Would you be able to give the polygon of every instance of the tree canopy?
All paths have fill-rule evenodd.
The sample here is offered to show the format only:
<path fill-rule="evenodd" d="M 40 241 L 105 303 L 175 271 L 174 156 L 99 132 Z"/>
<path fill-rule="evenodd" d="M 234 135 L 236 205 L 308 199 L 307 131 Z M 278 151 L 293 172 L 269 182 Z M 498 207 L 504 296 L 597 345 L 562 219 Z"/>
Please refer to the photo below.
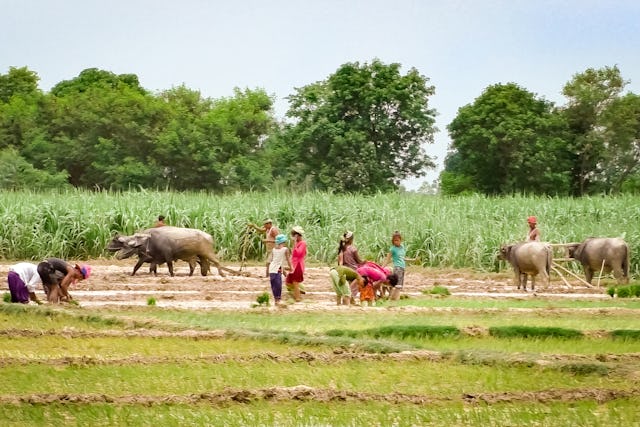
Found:
<path fill-rule="evenodd" d="M 413 176 L 421 176 L 434 164 L 424 149 L 424 144 L 433 143 L 435 110 L 429 108 L 429 97 L 434 94 L 434 87 L 427 84 L 429 80 L 413 68 L 403 75 L 400 71 L 400 64 L 384 64 L 378 59 L 369 64 L 349 63 L 343 65 L 325 80 L 299 88 L 289 97 L 290 105 L 288 116 L 296 120 L 295 124 L 287 128 L 286 136 L 298 150 L 297 163 L 301 175 L 311 181 L 312 187 L 324 190 L 356 192 L 386 191 L 396 189 L 402 179 Z"/>
<path fill-rule="evenodd" d="M 441 188 L 447 195 L 474 190 L 486 194 L 503 194 L 523 192 L 564 195 L 582 195 L 600 192 L 639 191 L 637 184 L 640 162 L 639 126 L 640 112 L 638 96 L 631 93 L 621 95 L 626 84 L 617 67 L 605 67 L 601 69 L 589 69 L 573 76 L 563 89 L 568 104 L 558 107 L 513 83 L 491 85 L 471 104 L 461 107 L 448 128 L 452 141 L 441 178 Z"/>

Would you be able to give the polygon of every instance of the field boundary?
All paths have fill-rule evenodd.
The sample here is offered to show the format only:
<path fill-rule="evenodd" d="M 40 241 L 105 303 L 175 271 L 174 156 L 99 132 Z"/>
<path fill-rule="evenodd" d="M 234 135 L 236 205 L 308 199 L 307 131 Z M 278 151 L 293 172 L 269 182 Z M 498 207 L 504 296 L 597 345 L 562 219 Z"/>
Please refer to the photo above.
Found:
<path fill-rule="evenodd" d="M 465 393 L 456 397 L 417 395 L 398 393 L 381 394 L 332 389 L 315 388 L 303 385 L 289 387 L 274 387 L 259 389 L 240 389 L 228 388 L 218 392 L 209 392 L 185 395 L 125 395 L 87 394 L 56 394 L 0 395 L 0 405 L 46 405 L 59 404 L 64 405 L 91 404 L 142 405 L 209 404 L 214 405 L 247 404 L 259 401 L 278 402 L 290 401 L 309 402 L 383 402 L 393 404 L 408 404 L 422 405 L 458 402 L 470 404 L 535 403 L 570 402 L 591 400 L 601 403 L 621 399 L 635 398 L 640 396 L 640 389 L 619 390 L 594 388 L 578 389 L 554 389 L 526 392 Z"/>

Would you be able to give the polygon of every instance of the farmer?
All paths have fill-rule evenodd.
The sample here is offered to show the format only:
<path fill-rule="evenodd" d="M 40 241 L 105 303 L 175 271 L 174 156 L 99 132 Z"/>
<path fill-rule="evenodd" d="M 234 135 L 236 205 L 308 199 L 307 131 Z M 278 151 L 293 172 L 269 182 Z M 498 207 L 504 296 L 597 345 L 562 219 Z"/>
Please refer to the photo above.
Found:
<path fill-rule="evenodd" d="M 537 227 L 537 218 L 534 216 L 530 216 L 527 218 L 527 222 L 529 226 L 529 231 L 527 237 L 527 241 L 540 241 L 541 236 L 540 231 Z"/>
<path fill-rule="evenodd" d="M 269 277 L 273 296 L 276 305 L 280 305 L 281 301 L 282 287 L 282 277 L 286 263 L 290 272 L 292 269 L 291 258 L 291 254 L 288 247 L 284 246 L 287 241 L 287 236 L 283 234 L 278 234 L 275 239 L 275 246 L 272 250 L 269 256 L 267 265 L 266 276 Z"/>
<path fill-rule="evenodd" d="M 294 247 L 292 251 L 291 261 L 292 265 L 292 270 L 286 277 L 287 288 L 293 293 L 293 297 L 296 302 L 301 301 L 301 285 L 304 280 L 305 263 L 305 259 L 307 252 L 307 245 L 303 238 L 304 230 L 299 226 L 294 226 L 291 231 L 291 236 L 294 243 Z"/>
<path fill-rule="evenodd" d="M 30 300 L 38 304 L 43 304 L 37 297 L 35 293 L 36 286 L 42 283 L 41 279 L 37 271 L 37 266 L 33 264 L 24 262 L 13 265 L 9 268 L 8 279 L 8 284 L 12 303 L 17 303 L 28 304 Z"/>
<path fill-rule="evenodd" d="M 363 278 L 354 270 L 346 266 L 340 265 L 336 267 L 331 268 L 329 272 L 333 287 L 336 293 L 336 299 L 337 305 L 350 305 L 351 297 L 350 283 L 355 282 L 358 287 L 362 284 Z"/>
<path fill-rule="evenodd" d="M 61 259 L 57 258 L 50 258 L 37 265 L 37 271 L 41 278 L 49 302 L 59 303 L 61 301 L 70 301 L 72 298 L 67 291 L 70 285 L 89 278 L 91 271 L 91 266 L 78 264 L 72 265 Z"/>
<path fill-rule="evenodd" d="M 154 228 L 162 227 L 166 225 L 165 220 L 165 216 L 161 215 L 159 215 L 157 221 L 154 225 Z"/>
<path fill-rule="evenodd" d="M 371 284 L 375 294 L 380 293 L 380 297 L 384 295 L 383 286 L 394 288 L 398 282 L 398 278 L 397 274 L 392 273 L 389 268 L 383 267 L 376 263 L 369 261 L 367 261 L 356 270 L 359 275 L 366 277 Z M 360 299 L 363 300 L 362 294 Z"/>
<path fill-rule="evenodd" d="M 273 219 L 265 219 L 263 222 L 263 227 L 258 227 L 256 224 L 250 223 L 247 225 L 252 228 L 259 233 L 264 233 L 266 238 L 262 239 L 266 249 L 266 255 L 268 258 L 272 251 L 275 246 L 275 240 L 276 236 L 280 234 L 279 229 L 273 225 Z M 269 264 L 267 261 L 267 269 Z"/>
<path fill-rule="evenodd" d="M 354 233 L 350 231 L 346 231 L 343 235 L 340 240 L 338 254 L 338 264 L 346 266 L 356 271 L 364 262 L 359 256 L 357 248 L 353 245 Z M 355 299 L 359 292 L 357 284 L 352 283 L 351 288 L 351 303 L 355 305 Z"/>

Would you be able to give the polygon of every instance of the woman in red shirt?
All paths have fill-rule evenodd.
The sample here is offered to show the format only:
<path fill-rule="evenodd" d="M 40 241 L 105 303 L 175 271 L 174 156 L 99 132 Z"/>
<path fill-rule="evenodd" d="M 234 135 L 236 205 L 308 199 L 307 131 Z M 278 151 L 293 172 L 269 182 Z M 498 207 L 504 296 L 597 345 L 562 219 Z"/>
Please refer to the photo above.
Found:
<path fill-rule="evenodd" d="M 303 238 L 304 230 L 299 226 L 294 226 L 291 231 L 291 236 L 294 243 L 294 247 L 291 253 L 291 260 L 293 271 L 288 274 L 286 278 L 286 283 L 289 290 L 292 291 L 294 300 L 297 302 L 301 301 L 301 293 L 300 288 L 301 284 L 304 280 L 305 260 L 307 252 L 307 245 Z"/>

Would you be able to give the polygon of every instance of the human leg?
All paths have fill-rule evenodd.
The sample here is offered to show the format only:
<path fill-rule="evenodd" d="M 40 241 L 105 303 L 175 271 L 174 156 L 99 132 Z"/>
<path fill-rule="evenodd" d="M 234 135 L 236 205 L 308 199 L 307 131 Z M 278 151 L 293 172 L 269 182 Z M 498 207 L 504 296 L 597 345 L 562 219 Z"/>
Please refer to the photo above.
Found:
<path fill-rule="evenodd" d="M 270 283 L 272 292 L 274 299 L 277 304 L 281 300 L 282 286 L 282 275 L 279 273 L 270 273 Z"/>

